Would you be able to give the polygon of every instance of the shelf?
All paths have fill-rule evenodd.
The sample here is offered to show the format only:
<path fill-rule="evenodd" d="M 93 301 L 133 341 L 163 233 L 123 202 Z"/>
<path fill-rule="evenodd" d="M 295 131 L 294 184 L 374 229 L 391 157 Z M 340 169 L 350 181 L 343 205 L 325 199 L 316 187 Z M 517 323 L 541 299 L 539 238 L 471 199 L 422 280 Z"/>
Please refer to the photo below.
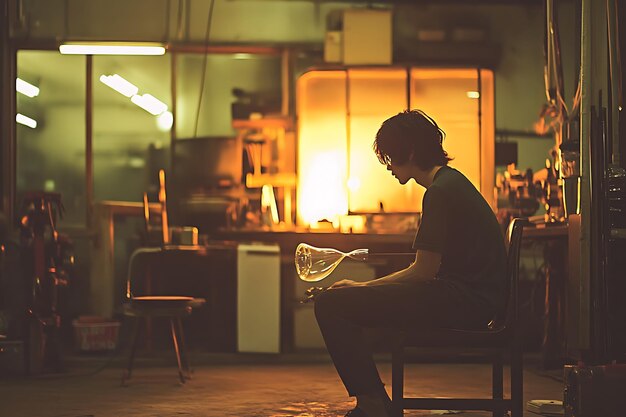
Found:
<path fill-rule="evenodd" d="M 291 173 L 276 173 L 274 174 L 255 174 L 257 175 L 249 174 L 246 177 L 246 185 L 251 188 L 256 188 L 261 187 L 266 184 L 272 185 L 274 187 L 294 187 L 296 184 L 296 178 L 295 174 Z"/>
<path fill-rule="evenodd" d="M 266 118 L 248 120 L 240 119 L 236 119 L 232 121 L 233 128 L 238 129 L 252 129 L 275 128 L 282 128 L 287 130 L 292 128 L 294 124 L 292 118 L 286 117 L 270 117 Z"/>

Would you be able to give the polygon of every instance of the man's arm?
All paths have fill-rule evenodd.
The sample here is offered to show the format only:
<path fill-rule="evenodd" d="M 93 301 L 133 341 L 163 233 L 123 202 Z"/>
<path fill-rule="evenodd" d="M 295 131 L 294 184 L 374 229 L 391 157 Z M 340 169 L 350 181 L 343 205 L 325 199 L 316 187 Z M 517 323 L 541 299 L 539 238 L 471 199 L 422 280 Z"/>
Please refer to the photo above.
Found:
<path fill-rule="evenodd" d="M 372 285 L 385 284 L 395 282 L 408 282 L 423 281 L 435 278 L 440 266 L 441 260 L 441 254 L 439 253 L 422 250 L 417 250 L 415 260 L 411 265 L 406 268 L 377 279 L 368 282 L 367 285 Z"/>
<path fill-rule="evenodd" d="M 336 288 L 348 286 L 355 286 L 359 285 L 368 286 L 374 286 L 383 284 L 403 282 L 413 282 L 429 280 L 435 277 L 439 269 L 441 261 L 441 254 L 439 253 L 422 250 L 417 250 L 415 260 L 411 265 L 406 268 L 382 277 L 366 282 L 355 282 L 351 280 L 341 280 L 332 285 L 331 288 Z"/>

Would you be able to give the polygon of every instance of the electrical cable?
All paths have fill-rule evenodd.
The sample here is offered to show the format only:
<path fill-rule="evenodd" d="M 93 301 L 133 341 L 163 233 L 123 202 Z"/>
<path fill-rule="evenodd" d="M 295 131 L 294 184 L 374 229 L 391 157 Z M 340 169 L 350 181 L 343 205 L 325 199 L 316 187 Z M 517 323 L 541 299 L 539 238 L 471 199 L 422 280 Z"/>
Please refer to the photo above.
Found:
<path fill-rule="evenodd" d="M 611 13 L 611 0 L 606 0 L 607 32 L 607 42 L 609 69 L 608 73 L 609 79 L 609 89 L 611 110 L 610 111 L 610 116 L 615 115 L 613 114 L 616 105 L 619 113 L 621 110 L 621 87 L 622 89 L 621 57 L 619 51 L 619 39 L 618 16 L 617 1 L 612 1 L 615 8 Z M 612 162 L 619 163 L 619 144 L 615 141 L 619 139 L 615 135 L 620 136 L 618 131 L 611 132 L 612 141 L 611 146 L 613 154 L 611 158 Z M 617 97 L 613 97 L 613 88 L 617 82 Z M 611 119 L 610 117 L 610 122 L 613 126 L 619 121 Z"/>
<path fill-rule="evenodd" d="M 198 124 L 202 101 L 204 93 L 207 66 L 208 50 L 210 31 L 215 0 L 211 0 L 210 2 L 208 15 L 207 20 L 205 36 L 204 41 L 204 47 L 205 49 L 203 59 L 201 79 L 199 96 L 195 119 L 194 128 L 194 133 L 193 138 L 197 137 Z"/>
<path fill-rule="evenodd" d="M 167 0 L 166 3 L 165 22 L 164 35 L 163 39 L 165 43 L 169 39 L 170 33 L 170 23 L 171 17 L 170 19 L 171 4 L 171 0 Z"/>
<path fill-rule="evenodd" d="M 618 105 L 621 112 L 622 106 L 622 100 L 623 96 L 622 93 L 623 89 L 622 66 L 620 46 L 620 36 L 616 36 L 615 41 L 616 58 L 618 79 Z M 615 8 L 615 17 L 614 22 L 615 28 L 614 33 L 620 34 L 619 23 L 619 12 L 618 5 L 617 1 L 614 2 Z"/>
<path fill-rule="evenodd" d="M 567 107 L 563 98 L 565 94 L 564 89 L 564 82 L 562 66 L 561 55 L 558 20 L 558 12 L 556 8 L 552 14 L 552 38 L 554 55 L 554 59 L 556 86 L 556 95 L 564 109 L 566 110 L 565 114 L 567 115 Z"/>
<path fill-rule="evenodd" d="M 581 86 L 581 68 L 579 64 L 576 76 L 576 82 L 577 84 L 572 101 L 572 105 L 567 121 L 569 123 L 577 119 L 579 115 L 579 113 L 581 98 L 582 87 Z M 580 27 L 580 22 L 578 18 L 575 23 Z"/>
<path fill-rule="evenodd" d="M 544 55 L 545 59 L 544 70 L 544 79 L 547 102 L 539 116 L 541 121 L 536 125 L 545 133 L 551 130 L 555 133 L 558 146 L 562 141 L 562 126 L 571 122 L 578 117 L 581 98 L 581 92 L 580 67 L 578 71 L 576 91 L 573 96 L 571 109 L 568 108 L 565 98 L 564 80 L 562 66 L 558 19 L 558 15 L 553 0 L 545 0 L 544 16 L 546 21 L 544 28 Z M 546 125 L 545 117 L 552 118 Z"/>
<path fill-rule="evenodd" d="M 549 40 L 549 32 L 548 21 L 549 17 L 548 8 L 549 8 L 548 4 L 549 0 L 546 0 L 546 6 L 544 9 L 544 21 L 547 23 L 544 27 L 544 40 L 543 44 L 544 48 L 544 86 L 546 95 L 546 99 L 551 103 L 550 84 L 549 69 L 550 65 Z"/>
<path fill-rule="evenodd" d="M 179 42 L 183 37 L 183 29 L 182 31 L 183 25 L 184 9 L 183 4 L 183 0 L 179 0 L 178 2 L 177 19 L 176 34 L 176 38 Z"/>

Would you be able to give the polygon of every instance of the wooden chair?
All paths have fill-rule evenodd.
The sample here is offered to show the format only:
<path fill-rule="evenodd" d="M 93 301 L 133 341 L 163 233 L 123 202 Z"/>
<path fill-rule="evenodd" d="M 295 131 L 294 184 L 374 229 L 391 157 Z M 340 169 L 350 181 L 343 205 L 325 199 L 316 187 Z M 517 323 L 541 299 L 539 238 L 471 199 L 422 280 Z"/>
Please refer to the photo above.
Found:
<path fill-rule="evenodd" d="M 507 260 L 508 300 L 504 317 L 495 317 L 484 330 L 441 329 L 433 330 L 424 330 L 402 333 L 393 349 L 392 356 L 392 405 L 394 417 L 401 417 L 406 409 L 431 410 L 483 410 L 492 411 L 494 417 L 500 417 L 511 411 L 511 417 L 523 417 L 523 379 L 522 372 L 523 364 L 522 351 L 518 329 L 518 281 L 519 259 L 523 228 L 527 221 L 523 219 L 513 219 L 508 228 L 508 251 Z M 404 377 L 405 349 L 413 347 L 444 348 L 458 348 L 464 351 L 483 353 L 492 367 L 492 398 L 408 398 L 404 396 Z M 506 357 L 510 361 L 511 399 L 504 399 L 503 365 Z"/>

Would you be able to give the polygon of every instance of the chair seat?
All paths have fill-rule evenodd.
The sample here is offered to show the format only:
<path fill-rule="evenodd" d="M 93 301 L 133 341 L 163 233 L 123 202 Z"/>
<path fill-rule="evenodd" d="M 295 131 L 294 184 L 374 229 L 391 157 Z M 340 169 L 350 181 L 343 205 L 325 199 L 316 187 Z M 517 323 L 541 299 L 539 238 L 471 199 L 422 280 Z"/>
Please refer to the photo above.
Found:
<path fill-rule="evenodd" d="M 403 344 L 408 347 L 444 347 L 475 348 L 503 348 L 508 346 L 511 342 L 511 335 L 509 331 L 505 329 L 497 330 L 472 330 L 450 329 L 421 329 L 402 332 Z"/>
<path fill-rule="evenodd" d="M 125 315 L 139 317 L 147 316 L 160 317 L 182 317 L 191 314 L 192 309 L 200 306 L 205 303 L 205 299 L 185 296 L 140 296 L 131 298 L 130 302 L 123 305 L 123 311 Z"/>
<path fill-rule="evenodd" d="M 132 337 L 131 348 L 127 370 L 122 377 L 122 386 L 131 377 L 133 364 L 137 342 L 141 319 L 164 318 L 169 319 L 171 332 L 177 360 L 180 382 L 184 384 L 187 380 L 191 378 L 191 370 L 188 362 L 181 319 L 191 314 L 193 309 L 199 307 L 205 303 L 204 298 L 197 298 L 186 296 L 139 296 L 131 298 L 129 302 L 123 305 L 123 315 L 131 317 L 135 317 L 135 326 Z"/>

